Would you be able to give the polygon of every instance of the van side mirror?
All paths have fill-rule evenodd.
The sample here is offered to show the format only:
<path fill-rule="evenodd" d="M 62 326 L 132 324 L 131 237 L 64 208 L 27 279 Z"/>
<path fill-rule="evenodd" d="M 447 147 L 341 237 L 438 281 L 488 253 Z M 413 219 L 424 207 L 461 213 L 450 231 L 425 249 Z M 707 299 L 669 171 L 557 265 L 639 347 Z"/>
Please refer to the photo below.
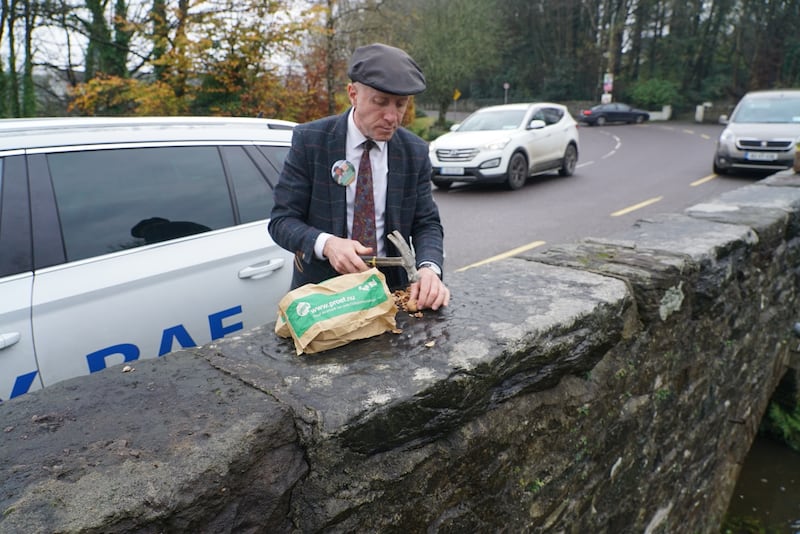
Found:
<path fill-rule="evenodd" d="M 729 119 L 728 115 L 724 114 L 720 115 L 718 120 L 719 124 L 726 125 L 728 124 L 729 120 Z"/>

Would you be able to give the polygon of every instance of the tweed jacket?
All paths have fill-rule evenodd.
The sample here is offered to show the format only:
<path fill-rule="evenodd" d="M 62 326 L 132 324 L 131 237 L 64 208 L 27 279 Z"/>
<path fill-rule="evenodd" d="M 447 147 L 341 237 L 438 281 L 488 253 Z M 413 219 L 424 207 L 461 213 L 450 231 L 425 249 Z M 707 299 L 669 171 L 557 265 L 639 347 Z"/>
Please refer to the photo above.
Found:
<path fill-rule="evenodd" d="M 327 261 L 317 259 L 314 253 L 314 243 L 321 232 L 347 238 L 346 189 L 334 181 L 331 170 L 334 163 L 345 159 L 348 112 L 296 126 L 293 133 L 292 145 L 274 192 L 275 201 L 268 228 L 271 236 L 278 245 L 295 253 L 295 262 L 292 289 L 308 283 L 318 283 L 338 274 Z M 437 206 L 432 196 L 431 171 L 427 142 L 405 129 L 400 127 L 387 143 L 388 172 L 385 217 L 385 234 L 397 230 L 410 241 L 415 251 L 417 263 L 431 261 L 443 267 L 443 231 Z M 390 289 L 403 288 L 408 284 L 407 275 L 401 267 L 383 268 Z M 377 238 L 383 239 L 388 255 L 393 256 L 399 253 L 384 235 Z"/>

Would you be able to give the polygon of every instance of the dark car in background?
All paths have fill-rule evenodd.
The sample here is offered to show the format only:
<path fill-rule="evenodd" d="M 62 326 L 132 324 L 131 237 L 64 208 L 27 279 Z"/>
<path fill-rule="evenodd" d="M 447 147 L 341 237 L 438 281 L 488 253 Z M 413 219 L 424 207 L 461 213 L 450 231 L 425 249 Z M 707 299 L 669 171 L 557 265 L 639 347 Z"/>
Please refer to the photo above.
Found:
<path fill-rule="evenodd" d="M 649 120 L 650 116 L 648 112 L 623 103 L 615 102 L 606 104 L 598 104 L 589 109 L 582 110 L 579 117 L 579 120 L 589 125 L 596 125 L 601 126 L 607 123 L 634 123 L 639 124 Z"/>

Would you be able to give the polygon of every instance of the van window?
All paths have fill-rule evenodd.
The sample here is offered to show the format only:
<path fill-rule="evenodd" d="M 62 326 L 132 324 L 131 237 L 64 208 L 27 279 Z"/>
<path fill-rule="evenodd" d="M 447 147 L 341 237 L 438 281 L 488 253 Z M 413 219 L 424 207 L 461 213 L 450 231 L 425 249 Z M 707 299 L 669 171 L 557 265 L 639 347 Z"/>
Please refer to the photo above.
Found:
<path fill-rule="evenodd" d="M 243 147 L 222 147 L 232 183 L 239 212 L 240 223 L 245 223 L 268 219 L 274 202 L 271 187 Z M 269 163 L 263 162 L 263 167 L 269 167 Z"/>
<path fill-rule="evenodd" d="M 25 155 L 19 155 L 0 157 L 0 278 L 29 271 L 32 269 L 31 213 L 29 208 L 28 185 L 26 178 Z"/>
<path fill-rule="evenodd" d="M 268 176 L 273 187 L 277 182 L 277 176 L 282 170 L 286 159 L 290 150 L 290 146 L 266 146 L 260 145 L 256 148 L 263 154 L 276 170 L 276 175 L 274 180 L 272 176 Z"/>
<path fill-rule="evenodd" d="M 232 204 L 218 149 L 212 146 L 195 147 L 158 147 L 55 153 L 47 155 L 68 262 L 230 226 L 234 224 Z"/>

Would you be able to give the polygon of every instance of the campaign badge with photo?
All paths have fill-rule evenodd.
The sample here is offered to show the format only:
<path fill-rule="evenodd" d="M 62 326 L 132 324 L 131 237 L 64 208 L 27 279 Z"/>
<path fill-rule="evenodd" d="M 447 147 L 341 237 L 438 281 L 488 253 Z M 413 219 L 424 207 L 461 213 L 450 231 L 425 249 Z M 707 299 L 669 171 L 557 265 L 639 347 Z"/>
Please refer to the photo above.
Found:
<path fill-rule="evenodd" d="M 345 160 L 339 160 L 334 163 L 332 167 L 332 177 L 336 183 L 342 186 L 347 186 L 353 182 L 355 178 L 355 169 L 353 164 Z"/>

